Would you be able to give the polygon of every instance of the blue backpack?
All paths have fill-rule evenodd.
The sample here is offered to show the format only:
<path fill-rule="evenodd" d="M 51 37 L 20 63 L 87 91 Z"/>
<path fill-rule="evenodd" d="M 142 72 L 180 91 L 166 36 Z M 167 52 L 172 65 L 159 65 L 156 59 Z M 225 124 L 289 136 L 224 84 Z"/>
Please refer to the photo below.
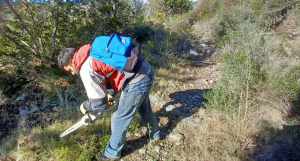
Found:
<path fill-rule="evenodd" d="M 112 34 L 111 36 L 102 36 L 96 37 L 92 44 L 90 51 L 90 56 L 112 66 L 118 70 L 121 71 L 121 70 L 129 72 L 132 71 L 137 61 L 140 54 L 140 48 L 138 49 L 132 50 L 137 46 L 132 44 L 131 39 L 130 37 L 126 37 L 120 36 L 116 34 Z"/>

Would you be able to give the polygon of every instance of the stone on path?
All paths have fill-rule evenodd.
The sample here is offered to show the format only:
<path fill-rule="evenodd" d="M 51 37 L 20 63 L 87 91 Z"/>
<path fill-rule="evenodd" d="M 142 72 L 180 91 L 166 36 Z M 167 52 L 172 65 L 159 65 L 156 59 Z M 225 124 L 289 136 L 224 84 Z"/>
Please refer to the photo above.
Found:
<path fill-rule="evenodd" d="M 135 133 L 135 136 L 140 137 L 144 135 L 139 131 Z"/>
<path fill-rule="evenodd" d="M 161 152 L 163 155 L 167 155 L 169 153 L 165 151 L 161 151 Z"/>
<path fill-rule="evenodd" d="M 146 149 L 139 149 L 139 153 L 144 154 L 146 153 Z"/>
<path fill-rule="evenodd" d="M 177 109 L 177 107 L 173 105 L 168 105 L 165 110 L 168 112 L 170 112 L 171 115 L 180 115 L 181 113 L 179 109 Z"/>
<path fill-rule="evenodd" d="M 151 102 L 158 102 L 160 100 L 158 98 L 152 95 L 149 95 L 149 98 Z"/>
<path fill-rule="evenodd" d="M 176 143 L 183 139 L 185 137 L 181 134 L 177 133 L 173 133 L 168 136 L 168 137 L 171 142 Z"/>
<path fill-rule="evenodd" d="M 147 133 L 147 127 L 142 127 L 141 130 L 141 131 L 145 136 Z"/>
<path fill-rule="evenodd" d="M 169 112 L 170 112 L 174 109 L 175 109 L 177 108 L 173 105 L 169 105 L 166 107 L 166 111 Z"/>
<path fill-rule="evenodd" d="M 159 146 L 155 146 L 154 148 L 154 152 L 155 150 L 158 154 L 160 151 L 160 147 Z"/>

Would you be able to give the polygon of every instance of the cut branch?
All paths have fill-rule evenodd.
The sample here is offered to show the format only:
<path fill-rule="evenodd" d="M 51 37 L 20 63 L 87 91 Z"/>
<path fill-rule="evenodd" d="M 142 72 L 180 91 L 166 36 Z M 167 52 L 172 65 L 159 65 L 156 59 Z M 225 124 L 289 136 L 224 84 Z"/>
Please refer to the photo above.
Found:
<path fill-rule="evenodd" d="M 34 53 L 35 53 L 35 50 L 30 47 L 25 41 L 21 40 L 21 42 L 25 45 Z"/>

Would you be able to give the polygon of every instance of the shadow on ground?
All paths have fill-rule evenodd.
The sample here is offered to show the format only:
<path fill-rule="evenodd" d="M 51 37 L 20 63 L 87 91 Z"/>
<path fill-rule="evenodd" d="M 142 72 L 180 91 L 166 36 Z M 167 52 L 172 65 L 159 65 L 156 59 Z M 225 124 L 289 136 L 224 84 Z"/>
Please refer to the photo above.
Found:
<path fill-rule="evenodd" d="M 265 122 L 266 129 L 262 131 L 256 135 L 258 139 L 256 141 L 258 146 L 248 151 L 248 155 L 252 160 L 259 161 L 299 161 L 300 159 L 300 107 L 299 109 L 300 103 L 300 95 L 298 92 L 298 100 L 294 101 L 285 100 L 282 104 L 286 114 L 286 119 L 288 123 L 294 125 L 283 125 L 281 129 L 276 128 L 269 124 Z"/>
<path fill-rule="evenodd" d="M 277 130 L 274 128 L 267 131 L 263 131 L 257 135 L 264 135 L 261 140 L 258 141 L 259 145 L 253 149 L 249 151 L 248 155 L 252 160 L 259 161 L 293 161 L 300 160 L 300 125 L 292 125 L 288 126 L 284 126 L 282 130 Z"/>
<path fill-rule="evenodd" d="M 179 92 L 172 93 L 168 96 L 173 100 L 165 103 L 160 110 L 155 112 L 155 116 L 156 115 L 158 120 L 156 121 L 160 122 L 160 119 L 164 118 L 168 118 L 166 123 L 161 125 L 160 127 L 161 133 L 160 133 L 162 142 L 171 132 L 172 134 L 173 130 L 182 119 L 190 118 L 194 115 L 194 111 L 195 111 L 200 108 L 202 104 L 203 98 L 202 94 L 210 90 L 206 89 L 208 90 L 204 90 L 192 89 L 194 90 L 177 91 Z M 147 136 L 144 136 L 133 140 L 127 141 L 125 147 L 122 151 L 122 155 L 123 157 L 132 153 L 137 150 L 142 148 L 147 144 L 149 143 L 149 140 Z"/>

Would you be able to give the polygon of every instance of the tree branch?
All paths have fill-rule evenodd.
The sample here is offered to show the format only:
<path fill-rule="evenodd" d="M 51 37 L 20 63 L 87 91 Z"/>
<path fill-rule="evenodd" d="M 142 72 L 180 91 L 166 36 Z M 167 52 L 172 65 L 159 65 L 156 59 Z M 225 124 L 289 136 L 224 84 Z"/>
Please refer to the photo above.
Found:
<path fill-rule="evenodd" d="M 274 13 L 278 13 L 277 14 L 286 9 L 290 7 L 295 4 L 300 2 L 300 0 L 295 0 L 291 2 L 289 2 L 287 3 L 281 6 L 281 7 L 271 11 L 267 12 L 268 13 L 272 13 L 270 14 Z"/>
<path fill-rule="evenodd" d="M 15 40 L 8 35 L 1 29 L 0 28 L 0 32 L 2 36 L 10 40 L 11 41 L 17 46 L 29 52 L 35 53 L 35 51 L 34 50 L 30 48 L 32 51 L 31 51 L 26 48 L 25 48 L 21 45 Z"/>
<path fill-rule="evenodd" d="M 51 37 L 51 59 L 53 59 L 55 50 L 55 45 L 56 47 L 55 41 L 57 28 L 59 20 L 59 12 L 60 10 L 59 5 L 56 1 L 56 6 L 57 8 L 55 16 L 56 16 L 55 19 L 54 28 L 53 26 Z"/>
<path fill-rule="evenodd" d="M 40 57 L 40 52 L 38 48 L 35 40 L 29 30 L 26 24 L 22 19 L 18 13 L 16 11 L 12 5 L 9 1 L 10 0 L 4 0 L 7 5 L 9 8 L 15 15 L 20 22 L 20 23 L 29 36 L 34 46 L 36 55 L 38 57 Z"/>
<path fill-rule="evenodd" d="M 34 25 L 33 24 L 35 31 L 37 31 L 38 38 L 41 46 L 42 52 L 45 52 L 45 50 L 41 35 L 41 28 L 38 27 L 38 25 L 35 20 L 33 14 L 34 16 L 34 14 L 31 9 L 28 5 L 26 1 L 25 3 L 24 0 L 22 0 L 22 3 L 26 6 L 30 13 L 30 16 L 32 20 Z"/>

